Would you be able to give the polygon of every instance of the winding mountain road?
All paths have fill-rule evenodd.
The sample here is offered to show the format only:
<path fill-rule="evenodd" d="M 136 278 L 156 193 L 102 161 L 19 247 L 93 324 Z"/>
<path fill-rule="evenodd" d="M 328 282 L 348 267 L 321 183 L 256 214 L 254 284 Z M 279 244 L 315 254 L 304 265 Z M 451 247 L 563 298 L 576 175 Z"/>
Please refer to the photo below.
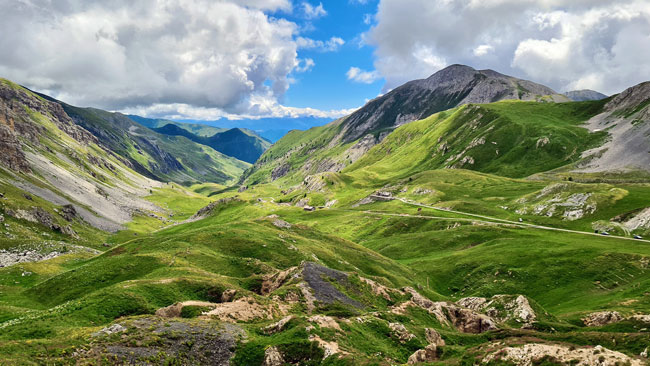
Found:
<path fill-rule="evenodd" d="M 487 224 L 514 226 L 524 228 L 524 227 L 561 232 L 595 236 L 603 238 L 611 238 L 635 241 L 640 242 L 650 243 L 650 240 L 642 239 L 637 239 L 630 237 L 610 235 L 604 235 L 596 233 L 547 226 L 514 221 L 460 211 L 441 208 L 398 197 L 390 197 L 394 200 L 398 200 L 406 204 L 431 209 L 436 211 L 468 216 L 480 219 L 480 220 L 461 218 L 456 218 L 433 216 L 402 214 L 395 214 L 370 211 L 364 211 L 364 213 L 391 216 L 413 217 L 427 219 L 442 219 L 446 220 L 480 222 Z M 389 198 L 384 196 L 371 195 L 370 197 L 385 200 Z"/>

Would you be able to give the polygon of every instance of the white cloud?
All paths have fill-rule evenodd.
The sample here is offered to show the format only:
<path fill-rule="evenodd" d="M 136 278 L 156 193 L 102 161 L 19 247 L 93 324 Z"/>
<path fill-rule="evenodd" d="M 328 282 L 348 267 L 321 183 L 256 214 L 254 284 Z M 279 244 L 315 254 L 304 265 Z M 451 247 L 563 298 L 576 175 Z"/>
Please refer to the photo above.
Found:
<path fill-rule="evenodd" d="M 494 50 L 494 47 L 490 45 L 480 45 L 473 49 L 473 54 L 478 57 L 483 56 Z"/>
<path fill-rule="evenodd" d="M 307 59 L 299 59 L 295 71 L 301 73 L 306 72 L 312 69 L 315 65 L 315 64 L 314 60 L 310 58 L 305 58 Z"/>
<path fill-rule="evenodd" d="M 314 49 L 323 52 L 330 52 L 337 51 L 345 42 L 342 38 L 338 37 L 332 37 L 326 41 L 318 40 L 314 40 L 309 38 L 301 37 L 297 37 L 296 41 L 298 48 L 305 49 Z"/>
<path fill-rule="evenodd" d="M 650 2 L 645 0 L 393 0 L 381 0 L 374 18 L 376 23 L 362 38 L 365 43 L 375 47 L 375 68 L 387 81 L 384 91 L 413 79 L 427 77 L 448 64 L 457 63 L 467 64 L 480 69 L 487 68 L 544 83 L 559 91 L 580 87 L 591 88 L 607 93 L 614 93 L 647 79 L 650 72 Z"/>
<path fill-rule="evenodd" d="M 369 25 L 372 23 L 373 19 L 373 15 L 371 14 L 364 14 L 363 19 L 364 24 Z"/>
<path fill-rule="evenodd" d="M 346 75 L 348 79 L 357 82 L 361 83 L 370 84 L 376 81 L 382 77 L 376 70 L 370 71 L 366 71 L 361 69 L 357 67 L 352 67 L 347 71 Z"/>
<path fill-rule="evenodd" d="M 259 95 L 279 101 L 291 83 L 291 72 L 307 71 L 314 63 L 297 59 L 296 24 L 286 20 L 267 16 L 263 11 L 290 11 L 291 3 L 287 0 L 223 0 L 219 1 L 203 0 L 138 1 L 118 0 L 111 2 L 73 0 L 61 1 L 0 1 L 0 49 L 13 51 L 0 53 L 0 75 L 37 90 L 43 91 L 72 104 L 118 110 L 140 106 L 182 104 L 196 107 L 221 109 L 226 113 L 243 113 L 250 98 Z"/>
<path fill-rule="evenodd" d="M 120 112 L 127 114 L 133 114 L 153 118 L 159 118 L 175 120 L 215 120 L 223 118 L 233 120 L 246 119 L 275 118 L 289 118 L 312 117 L 336 119 L 350 114 L 356 110 L 356 108 L 352 109 L 330 110 L 326 111 L 312 108 L 304 108 L 290 107 L 279 104 L 275 100 L 256 97 L 249 101 L 250 105 L 246 109 L 248 113 L 231 114 L 217 108 L 198 107 L 186 104 L 179 103 L 165 104 L 155 104 L 148 106 L 134 107 L 125 109 Z"/>
<path fill-rule="evenodd" d="M 303 2 L 302 4 L 302 8 L 305 18 L 310 19 L 316 19 L 327 15 L 327 11 L 324 8 L 322 2 L 318 4 L 320 5 L 314 6 L 307 2 Z"/>

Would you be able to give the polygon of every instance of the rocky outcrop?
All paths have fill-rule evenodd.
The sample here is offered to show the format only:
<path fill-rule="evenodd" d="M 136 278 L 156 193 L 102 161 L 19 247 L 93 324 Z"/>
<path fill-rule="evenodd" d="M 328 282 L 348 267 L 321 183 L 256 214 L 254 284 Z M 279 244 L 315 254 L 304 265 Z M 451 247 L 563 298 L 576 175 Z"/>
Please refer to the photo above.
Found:
<path fill-rule="evenodd" d="M 289 165 L 285 163 L 280 165 L 273 169 L 271 173 L 271 178 L 272 180 L 276 180 L 284 176 L 288 173 L 290 169 L 290 165 Z"/>
<path fill-rule="evenodd" d="M 273 346 L 266 349 L 264 355 L 264 359 L 262 365 L 263 366 L 280 366 L 284 365 L 284 359 L 280 353 L 277 347 Z"/>
<path fill-rule="evenodd" d="M 517 347 L 504 347 L 484 357 L 482 361 L 484 363 L 495 362 L 499 360 L 513 363 L 522 366 L 531 366 L 542 360 L 551 361 L 556 364 L 569 364 L 579 366 L 590 366 L 594 365 L 605 366 L 627 365 L 636 366 L 643 366 L 642 361 L 630 357 L 622 353 L 610 350 L 600 346 L 579 348 L 562 345 L 532 343 Z"/>
<path fill-rule="evenodd" d="M 336 319 L 330 316 L 322 315 L 316 315 L 309 317 L 307 320 L 312 323 L 316 324 L 321 328 L 327 328 L 342 331 L 342 330 L 339 324 Z"/>
<path fill-rule="evenodd" d="M 31 169 L 19 142 L 16 136 L 11 130 L 9 126 L 0 123 L 0 165 L 1 165 L 15 171 L 23 173 L 30 173 Z"/>
<path fill-rule="evenodd" d="M 295 315 L 290 315 L 281 319 L 277 322 L 263 328 L 262 329 L 263 332 L 267 334 L 274 334 L 283 331 L 285 327 L 291 320 L 295 319 Z"/>
<path fill-rule="evenodd" d="M 195 221 L 200 220 L 207 217 L 211 215 L 214 210 L 219 206 L 232 202 L 241 201 L 238 197 L 226 197 L 213 202 L 204 207 L 199 210 L 192 216 L 187 221 Z"/>
<path fill-rule="evenodd" d="M 480 333 L 497 329 L 496 322 L 488 316 L 450 302 L 434 302 L 426 298 L 420 294 L 413 288 L 407 287 L 402 290 L 411 295 L 411 300 L 393 307 L 392 310 L 395 313 L 403 313 L 409 306 L 416 306 L 426 310 L 435 316 L 441 324 L 453 325 L 458 331 L 466 333 Z"/>
<path fill-rule="evenodd" d="M 441 335 L 434 329 L 430 328 L 426 328 L 425 331 L 425 335 L 426 339 L 429 344 L 433 344 L 439 347 L 445 346 L 445 342 Z"/>
<path fill-rule="evenodd" d="M 622 224 L 629 230 L 646 229 L 650 229 L 650 208 L 646 208 Z"/>
<path fill-rule="evenodd" d="M 123 333 L 127 331 L 127 328 L 119 324 L 114 324 L 104 328 L 97 332 L 93 333 L 92 334 L 93 337 L 97 337 L 114 334 L 117 333 Z"/>
<path fill-rule="evenodd" d="M 91 133 L 76 124 L 58 103 L 47 100 L 27 90 L 3 80 L 0 80 L 0 124 L 9 127 L 13 134 L 25 139 L 31 143 L 36 145 L 40 145 L 39 139 L 44 129 L 40 124 L 34 123 L 30 114 L 39 113 L 39 117 L 47 119 L 52 123 L 60 130 L 75 140 L 84 145 L 97 141 Z"/>
<path fill-rule="evenodd" d="M 350 298 L 335 287 L 330 281 L 335 281 L 344 287 L 349 286 L 348 274 L 325 267 L 312 262 L 304 262 L 302 268 L 302 277 L 311 290 L 316 300 L 328 304 L 338 302 L 358 308 L 365 308 L 362 304 Z"/>
<path fill-rule="evenodd" d="M 437 346 L 435 344 L 431 344 L 422 349 L 421 349 L 413 353 L 408 359 L 407 364 L 412 365 L 422 363 L 426 363 L 435 361 L 439 358 Z"/>
<path fill-rule="evenodd" d="M 325 359 L 331 356 L 338 354 L 341 356 L 348 353 L 341 350 L 338 343 L 334 341 L 328 341 L 324 340 L 318 336 L 313 334 L 309 336 L 309 340 L 313 342 L 317 342 L 320 348 L 322 348 L 324 352 L 324 357 Z"/>
<path fill-rule="evenodd" d="M 522 323 L 530 323 L 536 320 L 537 316 L 526 297 L 522 295 L 496 295 L 489 299 L 478 297 L 470 297 L 461 299 L 456 303 L 459 305 L 487 315 L 499 322 L 504 322 L 512 320 Z"/>
<path fill-rule="evenodd" d="M 298 269 L 297 267 L 292 267 L 288 269 L 264 276 L 260 292 L 263 295 L 267 295 L 274 291 L 284 284 L 289 278 L 293 276 L 297 273 Z"/>
<path fill-rule="evenodd" d="M 70 225 L 61 226 L 55 221 L 53 216 L 47 211 L 40 207 L 32 207 L 31 210 L 7 210 L 6 214 L 15 218 L 25 220 L 34 223 L 38 223 L 54 231 L 58 232 L 77 238 L 77 234 Z"/>
<path fill-rule="evenodd" d="M 407 329 L 403 324 L 399 323 L 389 323 L 389 328 L 391 329 L 391 333 L 400 343 L 404 343 L 413 339 L 417 337 L 416 336 L 407 330 Z"/>
<path fill-rule="evenodd" d="M 70 222 L 78 218 L 78 214 L 76 209 L 74 205 L 70 204 L 66 205 L 63 205 L 61 209 L 60 214 L 66 221 Z"/>
<path fill-rule="evenodd" d="M 197 306 L 210 308 L 200 315 L 205 318 L 215 318 L 225 322 L 233 322 L 267 319 L 272 319 L 276 316 L 282 316 L 286 315 L 286 307 L 282 304 L 272 304 L 266 305 L 260 304 L 254 297 L 242 297 L 231 302 L 219 303 L 214 303 L 202 301 L 187 301 L 176 303 L 166 307 L 157 310 L 156 315 L 160 317 L 171 318 L 180 316 L 183 308 L 187 306 Z"/>
<path fill-rule="evenodd" d="M 621 321 L 623 318 L 619 312 L 615 311 L 602 311 L 600 312 L 596 312 L 589 314 L 585 317 L 581 319 L 585 325 L 589 327 L 594 327 L 601 326 Z"/>

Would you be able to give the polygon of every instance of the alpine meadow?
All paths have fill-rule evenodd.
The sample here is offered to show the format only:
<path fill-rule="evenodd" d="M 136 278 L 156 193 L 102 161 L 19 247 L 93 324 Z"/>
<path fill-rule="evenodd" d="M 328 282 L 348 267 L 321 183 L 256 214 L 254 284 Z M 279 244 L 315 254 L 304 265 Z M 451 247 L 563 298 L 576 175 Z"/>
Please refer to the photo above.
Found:
<path fill-rule="evenodd" d="M 223 0 L 115 2 L 8 0 L 0 2 L 0 203 L 0 365 L 78 365 L 387 366 L 391 365 L 504 366 L 650 366 L 650 5 L 646 0 L 572 1 L 349 0 L 344 2 Z"/>

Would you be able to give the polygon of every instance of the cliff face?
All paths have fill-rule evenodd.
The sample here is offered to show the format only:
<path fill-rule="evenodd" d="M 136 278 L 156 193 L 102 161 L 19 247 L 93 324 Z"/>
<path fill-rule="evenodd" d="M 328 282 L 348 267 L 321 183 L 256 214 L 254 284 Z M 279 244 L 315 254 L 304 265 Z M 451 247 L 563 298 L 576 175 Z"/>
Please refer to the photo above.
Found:
<path fill-rule="evenodd" d="M 47 134 L 46 124 L 52 123 L 56 128 L 81 144 L 87 144 L 91 142 L 95 142 L 95 138 L 87 131 L 76 125 L 59 104 L 48 101 L 8 81 L 0 80 L 0 164 L 12 170 L 25 173 L 30 173 L 31 169 L 23 151 L 22 143 L 34 146 L 41 146 L 40 138 Z M 36 114 L 40 117 L 33 118 Z"/>

